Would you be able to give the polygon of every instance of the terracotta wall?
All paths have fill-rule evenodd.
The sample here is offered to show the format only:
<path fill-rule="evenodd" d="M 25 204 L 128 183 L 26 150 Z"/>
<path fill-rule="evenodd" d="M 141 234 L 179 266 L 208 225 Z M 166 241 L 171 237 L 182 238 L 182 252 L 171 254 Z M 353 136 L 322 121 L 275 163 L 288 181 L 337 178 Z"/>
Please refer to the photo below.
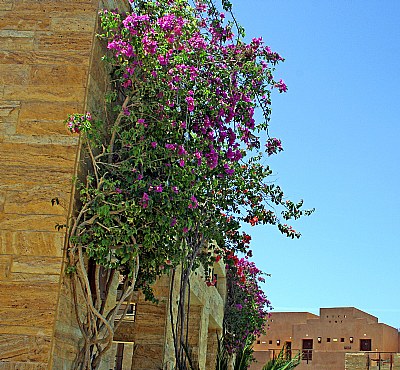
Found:
<path fill-rule="evenodd" d="M 371 340 L 371 351 L 378 352 L 398 352 L 399 338 L 397 329 L 378 322 L 377 318 L 353 307 L 344 307 L 342 308 L 322 308 L 319 316 L 306 313 L 273 313 L 268 323 L 267 334 L 261 337 L 254 346 L 256 358 L 260 361 L 256 364 L 252 365 L 251 370 L 256 370 L 260 369 L 268 356 L 276 355 L 285 342 L 290 342 L 293 350 L 302 350 L 304 340 L 312 340 L 312 360 L 307 364 L 305 360 L 297 369 L 322 370 L 335 370 L 344 369 L 345 357 L 346 353 L 361 351 L 360 342 L 366 340 Z"/>

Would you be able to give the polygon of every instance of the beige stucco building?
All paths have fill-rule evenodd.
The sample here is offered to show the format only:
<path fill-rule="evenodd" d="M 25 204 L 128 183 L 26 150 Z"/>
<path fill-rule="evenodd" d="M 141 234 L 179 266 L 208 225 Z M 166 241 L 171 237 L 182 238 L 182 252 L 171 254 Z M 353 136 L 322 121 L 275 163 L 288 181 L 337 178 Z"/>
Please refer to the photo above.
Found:
<path fill-rule="evenodd" d="M 370 369 L 374 369 L 373 364 L 382 363 L 380 369 L 391 369 L 396 367 L 381 367 L 385 365 L 390 365 L 390 357 L 399 351 L 399 335 L 398 330 L 383 323 L 379 323 L 377 318 L 353 307 L 344 307 L 340 308 L 321 308 L 319 316 L 304 312 L 274 312 L 268 321 L 267 334 L 260 337 L 254 345 L 255 355 L 259 363 L 252 365 L 251 370 L 261 369 L 261 365 L 278 353 L 284 344 L 287 344 L 294 354 L 301 352 L 302 360 L 299 370 L 344 370 L 346 354 L 356 353 L 364 356 L 360 363 L 370 361 Z M 351 369 L 349 356 L 349 364 L 346 369 Z M 356 368 L 361 370 L 368 367 Z M 394 357 L 391 362 L 394 363 Z"/>

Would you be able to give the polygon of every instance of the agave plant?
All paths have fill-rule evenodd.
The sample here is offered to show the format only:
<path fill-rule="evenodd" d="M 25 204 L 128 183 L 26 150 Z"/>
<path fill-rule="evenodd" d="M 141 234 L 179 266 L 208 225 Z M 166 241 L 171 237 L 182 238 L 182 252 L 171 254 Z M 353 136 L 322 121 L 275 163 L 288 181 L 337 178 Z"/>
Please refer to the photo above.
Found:
<path fill-rule="evenodd" d="M 246 343 L 244 347 L 239 350 L 234 354 L 230 354 L 226 348 L 224 344 L 224 338 L 217 337 L 218 341 L 218 348 L 216 364 L 216 370 L 226 370 L 230 369 L 235 370 L 247 370 L 253 360 L 253 353 L 252 344 Z"/>
<path fill-rule="evenodd" d="M 253 353 L 252 344 L 246 343 L 246 344 L 240 351 L 236 353 L 236 356 L 233 370 L 247 370 L 253 360 Z"/>
<path fill-rule="evenodd" d="M 291 358 L 287 356 L 288 352 L 288 349 L 286 345 L 284 345 L 279 354 L 276 358 L 272 359 L 267 363 L 266 363 L 262 369 L 263 370 L 289 370 L 293 369 L 299 365 L 301 361 L 301 354 L 296 355 L 295 357 Z"/>
<path fill-rule="evenodd" d="M 223 339 L 217 336 L 218 344 L 217 358 L 216 361 L 216 370 L 227 370 L 228 368 L 229 358 L 229 354 L 225 347 L 223 343 Z"/>

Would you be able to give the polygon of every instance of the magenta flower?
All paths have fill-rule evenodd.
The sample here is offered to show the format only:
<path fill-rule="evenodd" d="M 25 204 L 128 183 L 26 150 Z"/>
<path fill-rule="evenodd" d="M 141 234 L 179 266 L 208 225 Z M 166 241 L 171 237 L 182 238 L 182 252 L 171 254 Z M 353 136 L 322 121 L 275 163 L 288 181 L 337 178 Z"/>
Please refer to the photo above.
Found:
<path fill-rule="evenodd" d="M 280 140 L 276 138 L 269 138 L 267 141 L 266 145 L 266 149 L 268 156 L 270 156 L 274 154 L 276 154 L 281 151 L 283 151 L 282 145 Z"/>
<path fill-rule="evenodd" d="M 143 195 L 141 200 L 140 203 L 142 207 L 143 208 L 147 208 L 148 206 L 149 197 L 147 193 L 145 192 Z"/>
<path fill-rule="evenodd" d="M 276 83 L 275 84 L 274 86 L 278 89 L 280 93 L 288 91 L 287 90 L 287 86 L 281 78 L 280 81 Z"/>
<path fill-rule="evenodd" d="M 184 147 L 183 145 L 179 145 L 178 148 L 178 152 L 177 150 L 178 155 L 186 155 L 187 153 L 187 152 Z"/>
<path fill-rule="evenodd" d="M 187 104 L 188 111 L 191 112 L 194 110 L 194 100 L 192 96 L 187 96 L 185 100 L 186 100 Z"/>
<path fill-rule="evenodd" d="M 155 141 L 151 142 L 151 144 L 152 148 L 156 148 L 157 146 L 157 142 L 153 142 Z"/>
<path fill-rule="evenodd" d="M 167 143 L 166 145 L 165 143 L 165 148 L 171 150 L 175 150 L 177 146 L 176 144 L 171 144 Z"/>

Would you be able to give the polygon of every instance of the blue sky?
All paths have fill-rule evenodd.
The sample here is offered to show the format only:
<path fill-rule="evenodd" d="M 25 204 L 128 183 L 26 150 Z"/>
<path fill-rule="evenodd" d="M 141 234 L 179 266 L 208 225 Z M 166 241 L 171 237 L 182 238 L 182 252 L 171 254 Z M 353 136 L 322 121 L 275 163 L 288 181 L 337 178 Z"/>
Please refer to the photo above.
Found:
<path fill-rule="evenodd" d="M 235 0 L 234 7 L 237 18 L 246 29 L 248 38 L 262 36 L 266 43 L 287 60 L 277 68 L 276 76 L 283 79 L 289 87 L 288 93 L 273 96 L 272 107 L 271 136 L 281 137 L 285 151 L 268 161 L 275 172 L 275 179 L 292 201 L 303 198 L 307 207 L 316 207 L 316 213 L 293 225 L 303 233 L 300 240 L 285 239 L 274 227 L 263 226 L 250 229 L 253 239 L 254 260 L 262 270 L 272 274 L 264 287 L 276 311 L 306 311 L 318 313 L 319 307 L 353 306 L 377 316 L 379 321 L 400 328 L 399 246 L 400 202 L 399 190 L 400 136 L 399 122 L 400 80 L 400 0 Z"/>

